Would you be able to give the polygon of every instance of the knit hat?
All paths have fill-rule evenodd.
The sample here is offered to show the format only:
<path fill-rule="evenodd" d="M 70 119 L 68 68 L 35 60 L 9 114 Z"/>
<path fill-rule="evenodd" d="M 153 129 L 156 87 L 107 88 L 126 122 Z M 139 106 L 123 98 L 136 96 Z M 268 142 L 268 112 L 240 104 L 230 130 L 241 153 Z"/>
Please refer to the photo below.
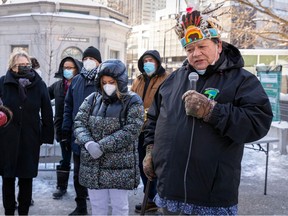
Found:
<path fill-rule="evenodd" d="M 177 18 L 177 24 L 175 27 L 175 31 L 181 43 L 181 44 L 184 48 L 189 44 L 197 42 L 201 40 L 215 38 L 220 38 L 220 34 L 219 31 L 221 28 L 217 21 L 214 17 L 207 15 L 212 11 L 203 10 L 205 11 L 201 13 L 200 11 L 196 10 L 192 7 L 188 7 L 184 13 L 178 15 Z"/>
<path fill-rule="evenodd" d="M 90 46 L 84 51 L 83 55 L 82 60 L 86 57 L 91 57 L 95 59 L 100 63 L 102 63 L 101 55 L 98 49 L 92 46 Z"/>

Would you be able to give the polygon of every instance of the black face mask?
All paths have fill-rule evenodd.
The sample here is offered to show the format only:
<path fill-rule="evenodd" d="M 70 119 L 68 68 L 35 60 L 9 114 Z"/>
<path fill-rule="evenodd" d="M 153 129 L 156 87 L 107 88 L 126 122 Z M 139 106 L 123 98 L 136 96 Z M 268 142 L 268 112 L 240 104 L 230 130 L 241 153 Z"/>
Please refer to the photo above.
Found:
<path fill-rule="evenodd" d="M 26 74 L 31 71 L 31 68 L 33 67 L 29 66 L 18 66 L 18 74 Z"/>

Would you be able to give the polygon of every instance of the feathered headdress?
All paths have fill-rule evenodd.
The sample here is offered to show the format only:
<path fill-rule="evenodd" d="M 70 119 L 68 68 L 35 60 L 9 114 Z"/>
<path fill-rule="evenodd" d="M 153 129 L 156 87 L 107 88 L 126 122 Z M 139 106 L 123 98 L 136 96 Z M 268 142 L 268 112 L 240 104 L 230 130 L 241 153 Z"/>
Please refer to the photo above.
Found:
<path fill-rule="evenodd" d="M 201 14 L 201 12 L 197 10 L 193 10 L 195 9 L 191 6 L 186 9 L 186 13 L 179 14 L 176 18 L 177 19 L 177 23 L 175 27 L 175 31 L 181 43 L 184 48 L 189 44 L 205 39 L 218 38 L 220 38 L 220 34 L 219 31 L 221 28 L 219 24 L 218 26 L 217 20 L 211 16 L 206 15 L 212 12 L 205 9 Z M 213 11 L 215 10 L 214 8 Z"/>

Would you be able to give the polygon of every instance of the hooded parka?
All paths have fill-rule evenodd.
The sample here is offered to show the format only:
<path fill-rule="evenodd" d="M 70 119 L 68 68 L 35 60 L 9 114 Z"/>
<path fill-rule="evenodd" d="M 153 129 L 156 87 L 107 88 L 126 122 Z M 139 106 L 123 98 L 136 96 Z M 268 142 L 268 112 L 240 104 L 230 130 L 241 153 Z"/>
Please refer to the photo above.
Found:
<path fill-rule="evenodd" d="M 74 126 L 74 133 L 81 148 L 79 178 L 80 184 L 91 189 L 132 189 L 137 188 L 140 180 L 139 176 L 138 157 L 136 142 L 140 133 L 144 117 L 144 110 L 141 98 L 136 94 L 128 91 L 128 78 L 125 66 L 120 60 L 107 60 L 100 65 L 98 69 L 98 76 L 96 80 L 96 88 L 101 89 L 100 81 L 103 75 L 110 76 L 116 80 L 118 88 L 122 95 L 120 101 L 115 92 L 110 97 L 104 92 L 93 93 L 84 100 L 75 119 Z M 98 143 L 103 154 L 100 158 L 96 159 L 92 158 L 84 146 L 88 141 L 94 141 Z"/>
<path fill-rule="evenodd" d="M 161 65 L 161 59 L 158 51 L 156 50 L 148 50 L 139 58 L 138 63 L 138 69 L 139 69 L 141 73 L 133 82 L 130 90 L 138 94 L 142 99 L 144 103 L 144 109 L 148 109 L 152 103 L 155 94 L 159 87 L 166 78 L 169 75 Z M 149 55 L 155 58 L 154 59 L 158 62 L 158 67 L 153 75 L 150 77 L 147 75 L 143 68 L 144 64 L 143 61 L 143 57 L 144 57 L 148 55 Z"/>
<path fill-rule="evenodd" d="M 12 75 L 13 71 L 8 71 L 5 76 L 2 76 L 0 80 L 0 96 L 4 105 L 8 107 L 13 113 L 13 118 L 11 122 L 8 126 L 0 128 L 0 174 L 4 177 L 32 178 L 37 177 L 40 148 L 41 144 L 45 143 L 49 144 L 53 144 L 54 137 L 53 122 L 53 114 L 47 87 L 41 77 L 34 70 L 35 74 L 34 79 L 30 85 L 26 87 L 26 93 L 27 97 L 23 102 L 20 98 L 18 90 L 18 82 Z"/>
<path fill-rule="evenodd" d="M 70 60 L 75 63 L 74 64 L 76 68 L 77 74 L 81 71 L 82 66 L 82 62 L 81 62 L 74 58 L 69 56 L 70 57 L 66 57 L 60 62 L 58 71 L 55 75 L 55 77 L 60 78 L 62 79 L 60 80 L 59 80 L 54 83 L 50 86 L 48 87 L 50 98 L 51 100 L 55 98 L 55 107 L 54 124 L 57 142 L 60 142 L 62 138 L 62 130 L 63 116 L 64 110 L 65 90 L 65 86 L 64 81 L 65 79 L 63 75 L 63 67 L 64 63 L 68 60 Z"/>
<path fill-rule="evenodd" d="M 266 135 L 270 127 L 273 116 L 269 100 L 259 81 L 255 75 L 243 69 L 243 60 L 238 49 L 231 45 L 223 42 L 223 49 L 216 64 L 208 66 L 205 74 L 199 76 L 197 83 L 197 91 L 211 99 L 217 101 L 209 121 L 205 122 L 201 119 L 194 118 L 186 115 L 184 102 L 181 96 L 192 87 L 187 76 L 194 70 L 187 62 L 179 69 L 173 72 L 162 84 L 148 113 L 148 122 L 145 129 L 145 144 L 155 144 L 152 153 L 154 167 L 157 177 L 157 190 L 160 197 L 164 199 L 185 202 L 184 181 L 187 189 L 187 203 L 209 207 L 228 207 L 238 204 L 238 189 L 240 181 L 241 165 L 244 143 L 257 140 Z M 184 172 L 187 164 L 187 173 Z"/>

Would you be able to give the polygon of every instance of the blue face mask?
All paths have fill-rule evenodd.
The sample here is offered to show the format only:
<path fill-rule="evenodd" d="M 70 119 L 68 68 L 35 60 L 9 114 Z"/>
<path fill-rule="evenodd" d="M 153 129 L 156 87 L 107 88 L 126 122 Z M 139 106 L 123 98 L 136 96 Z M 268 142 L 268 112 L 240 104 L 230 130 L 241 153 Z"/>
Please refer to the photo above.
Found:
<path fill-rule="evenodd" d="M 63 75 L 67 80 L 71 80 L 69 79 L 73 78 L 73 70 L 71 70 L 66 69 L 63 71 Z"/>
<path fill-rule="evenodd" d="M 201 75 L 205 74 L 206 70 L 207 69 L 202 70 L 198 70 L 196 69 L 197 72 Z"/>
<path fill-rule="evenodd" d="M 144 67 L 143 68 L 147 75 L 150 76 L 156 71 L 155 64 L 151 62 L 146 62 L 145 64 L 144 62 Z"/>

